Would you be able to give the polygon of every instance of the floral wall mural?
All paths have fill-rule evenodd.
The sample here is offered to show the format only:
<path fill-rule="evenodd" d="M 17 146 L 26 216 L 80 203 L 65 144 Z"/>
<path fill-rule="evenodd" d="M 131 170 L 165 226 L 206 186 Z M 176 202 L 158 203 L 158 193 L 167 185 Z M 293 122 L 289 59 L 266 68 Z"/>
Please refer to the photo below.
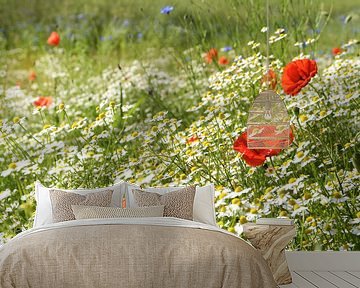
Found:
<path fill-rule="evenodd" d="M 178 4 L 160 5 L 149 9 L 154 30 L 145 29 L 146 25 L 133 19 L 111 18 L 113 22 L 87 14 L 64 15 L 54 26 L 52 22 L 39 24 L 39 32 L 27 30 L 19 38 L 32 37 L 29 46 L 19 42 L 10 32 L 2 31 L 0 45 L 2 56 L 0 62 L 0 230 L 2 242 L 31 227 L 35 212 L 34 183 L 37 179 L 47 185 L 61 188 L 100 187 L 122 180 L 149 186 L 167 186 L 214 183 L 216 187 L 215 203 L 218 226 L 241 236 L 242 225 L 262 217 L 288 217 L 295 220 L 297 234 L 290 248 L 305 250 L 359 250 L 360 221 L 359 86 L 358 78 L 360 67 L 358 40 L 348 37 L 339 41 L 332 38 L 333 47 L 321 42 L 320 36 L 325 26 L 340 20 L 351 36 L 356 22 L 347 22 L 303 4 L 312 14 L 301 14 L 299 19 L 317 19 L 316 26 L 309 28 L 310 22 L 292 23 L 288 17 L 288 10 L 274 12 L 274 25 L 270 38 L 271 52 L 268 72 L 264 50 L 264 24 L 248 15 L 237 16 L 238 23 L 247 23 L 237 35 L 231 26 L 228 35 L 221 33 L 221 26 L 229 27 L 226 17 L 207 16 L 200 6 L 190 11 Z M 270 86 L 281 98 L 287 107 L 291 125 L 289 136 L 291 144 L 287 149 L 257 150 L 247 147 L 247 118 L 254 97 Z M 261 1 L 248 1 L 252 11 L 261 10 Z M 116 54 L 120 51 L 134 52 L 142 54 Z M 285 5 L 285 9 L 297 9 Z"/>

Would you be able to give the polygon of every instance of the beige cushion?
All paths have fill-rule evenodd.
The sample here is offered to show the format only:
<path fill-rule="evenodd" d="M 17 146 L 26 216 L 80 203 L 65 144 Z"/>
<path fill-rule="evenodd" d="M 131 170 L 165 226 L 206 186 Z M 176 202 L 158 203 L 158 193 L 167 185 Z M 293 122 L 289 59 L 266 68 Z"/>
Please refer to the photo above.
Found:
<path fill-rule="evenodd" d="M 136 202 L 139 207 L 150 206 L 155 206 L 164 205 L 164 217 L 175 217 L 189 220 L 193 220 L 193 206 L 196 188 L 194 186 L 190 186 L 185 188 L 175 191 L 167 193 L 163 195 L 156 193 L 135 189 L 132 192 Z"/>
<path fill-rule="evenodd" d="M 91 206 L 75 205 L 71 205 L 72 209 L 76 219 L 85 219 L 108 218 L 124 218 L 147 217 L 163 217 L 164 206 L 139 207 L 137 208 L 128 208 L 106 207 Z"/>
<path fill-rule="evenodd" d="M 107 190 L 100 192 L 90 193 L 85 195 L 81 195 L 76 193 L 67 192 L 65 191 L 53 189 L 49 191 L 52 206 L 53 220 L 55 222 L 60 222 L 64 221 L 75 220 L 75 216 L 72 210 L 71 205 L 76 205 L 99 206 L 110 206 L 112 198 L 113 190 Z"/>

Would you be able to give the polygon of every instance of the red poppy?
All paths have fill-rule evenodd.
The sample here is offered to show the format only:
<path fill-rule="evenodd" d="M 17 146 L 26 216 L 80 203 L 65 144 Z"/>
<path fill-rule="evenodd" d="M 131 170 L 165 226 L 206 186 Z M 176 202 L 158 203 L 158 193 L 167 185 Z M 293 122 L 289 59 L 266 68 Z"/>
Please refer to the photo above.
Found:
<path fill-rule="evenodd" d="M 47 43 L 52 46 L 58 46 L 60 42 L 60 37 L 58 33 L 56 32 L 52 32 L 47 40 Z"/>
<path fill-rule="evenodd" d="M 248 143 L 247 132 L 245 131 L 240 135 L 234 143 L 233 148 L 236 152 L 242 153 L 242 157 L 246 163 L 250 166 L 257 167 L 255 166 L 260 166 L 266 161 L 266 157 L 275 156 L 279 154 L 283 149 L 252 149 L 248 148 Z M 295 139 L 291 128 L 289 131 L 290 145 L 293 141 Z M 274 125 L 268 125 L 268 131 L 274 131 Z M 275 146 L 279 146 L 278 143 L 267 143 L 269 147 Z M 277 140 L 278 142 L 282 140 Z M 273 140 L 271 141 L 277 141 Z M 266 140 L 269 141 L 271 140 Z"/>
<path fill-rule="evenodd" d="M 250 135 L 252 134 L 257 137 L 262 137 L 262 139 L 249 139 L 248 142 L 250 147 L 267 147 L 269 148 L 260 150 L 268 150 L 260 152 L 268 156 L 274 156 L 280 153 L 281 151 L 292 143 L 294 139 L 294 136 L 291 128 L 280 131 L 281 127 L 274 125 L 263 125 L 259 126 L 253 126 L 249 128 L 250 130 L 248 131 Z"/>
<path fill-rule="evenodd" d="M 229 64 L 229 60 L 224 56 L 221 56 L 218 61 L 218 64 L 221 65 L 225 65 Z"/>
<path fill-rule="evenodd" d="M 242 157 L 247 164 L 254 167 L 259 166 L 260 166 L 265 162 L 266 158 L 266 156 L 258 151 L 258 150 L 249 149 L 247 146 L 247 132 L 243 132 L 237 139 L 234 143 L 233 145 L 233 149 L 238 152 L 242 154 Z"/>
<path fill-rule="evenodd" d="M 29 76 L 28 77 L 29 81 L 34 81 L 35 80 L 37 76 L 35 71 L 30 71 Z"/>
<path fill-rule="evenodd" d="M 218 59 L 218 52 L 216 48 L 212 48 L 206 53 L 205 57 L 205 61 L 210 64 L 214 59 Z"/>
<path fill-rule="evenodd" d="M 337 47 L 332 49 L 332 54 L 335 56 L 340 54 L 344 52 L 345 51 L 341 48 Z"/>
<path fill-rule="evenodd" d="M 302 88 L 306 86 L 310 82 L 311 78 L 317 74 L 317 66 L 316 61 L 308 59 L 297 60 L 293 61 L 286 65 L 283 72 L 282 81 L 282 86 L 285 93 L 293 96 L 298 94 Z"/>
<path fill-rule="evenodd" d="M 194 135 L 192 136 L 188 139 L 187 139 L 186 143 L 189 143 L 187 144 L 192 143 L 199 140 L 200 139 L 196 136 L 198 135 Z"/>
<path fill-rule="evenodd" d="M 277 82 L 277 76 L 275 72 L 271 69 L 262 77 L 261 83 L 268 83 L 269 87 L 270 88 L 274 90 L 276 88 Z"/>
<path fill-rule="evenodd" d="M 37 107 L 49 107 L 53 102 L 52 97 L 48 97 L 40 96 L 42 97 L 38 97 L 38 99 L 33 102 L 33 105 Z"/>

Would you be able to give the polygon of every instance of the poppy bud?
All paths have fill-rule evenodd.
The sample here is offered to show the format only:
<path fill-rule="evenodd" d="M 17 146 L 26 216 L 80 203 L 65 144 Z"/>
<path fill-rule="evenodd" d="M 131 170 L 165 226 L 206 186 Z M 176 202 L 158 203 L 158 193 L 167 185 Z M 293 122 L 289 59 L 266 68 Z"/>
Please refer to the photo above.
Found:
<path fill-rule="evenodd" d="M 295 115 L 298 116 L 299 116 L 300 110 L 300 108 L 296 106 L 295 106 L 293 110 Z"/>

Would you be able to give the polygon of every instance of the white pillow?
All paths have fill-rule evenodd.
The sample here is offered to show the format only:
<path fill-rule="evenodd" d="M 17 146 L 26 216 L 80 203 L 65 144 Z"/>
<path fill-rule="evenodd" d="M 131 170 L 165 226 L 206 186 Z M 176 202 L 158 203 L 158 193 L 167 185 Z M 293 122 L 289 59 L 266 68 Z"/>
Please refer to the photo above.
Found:
<path fill-rule="evenodd" d="M 52 208 L 49 192 L 49 190 L 58 188 L 48 188 L 44 186 L 38 181 L 35 184 L 35 198 L 37 203 L 34 222 L 33 227 L 38 227 L 53 223 Z M 97 192 L 101 192 L 109 189 L 113 190 L 111 205 L 113 207 L 121 207 L 121 201 L 124 193 L 126 193 L 126 182 L 120 182 L 111 186 L 102 188 L 92 189 L 84 189 L 66 190 L 60 189 L 63 191 L 75 193 L 82 195 Z"/>
<path fill-rule="evenodd" d="M 214 184 L 210 184 L 202 187 L 197 186 L 194 200 L 193 211 L 193 221 L 200 222 L 205 224 L 209 224 L 217 227 L 215 215 L 215 208 L 214 203 L 215 191 Z M 141 189 L 141 187 L 133 184 L 127 183 L 127 207 L 133 208 L 134 207 L 138 207 L 132 192 L 133 189 Z M 158 188 L 154 187 L 150 187 L 143 190 L 150 192 L 154 192 L 162 195 L 166 193 L 178 190 L 184 187 L 164 187 Z"/>

